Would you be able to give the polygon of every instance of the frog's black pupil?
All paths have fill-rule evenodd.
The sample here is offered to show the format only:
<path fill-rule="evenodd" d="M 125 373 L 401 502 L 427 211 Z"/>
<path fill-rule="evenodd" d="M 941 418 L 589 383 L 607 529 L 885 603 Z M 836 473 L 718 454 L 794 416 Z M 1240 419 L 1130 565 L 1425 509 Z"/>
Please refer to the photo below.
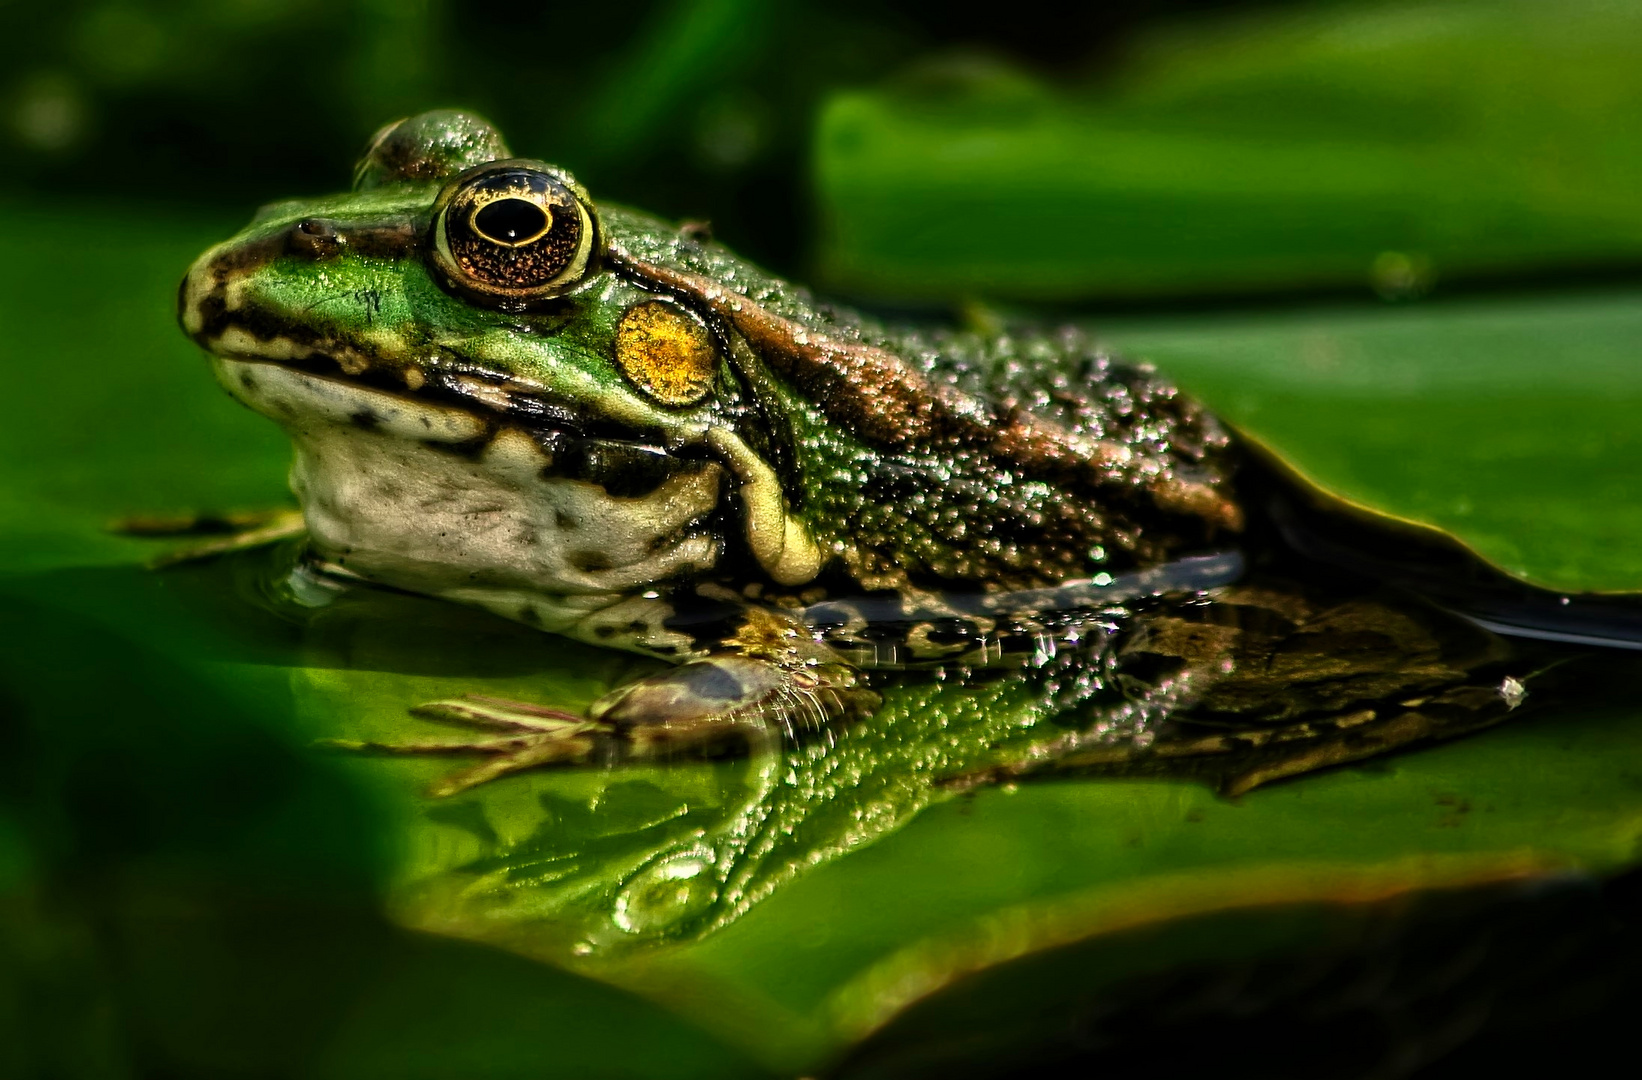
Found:
<path fill-rule="evenodd" d="M 491 241 L 507 244 L 516 244 L 540 235 L 548 224 L 547 213 L 533 202 L 517 198 L 502 198 L 494 201 L 478 210 L 473 219 L 474 228 Z"/>

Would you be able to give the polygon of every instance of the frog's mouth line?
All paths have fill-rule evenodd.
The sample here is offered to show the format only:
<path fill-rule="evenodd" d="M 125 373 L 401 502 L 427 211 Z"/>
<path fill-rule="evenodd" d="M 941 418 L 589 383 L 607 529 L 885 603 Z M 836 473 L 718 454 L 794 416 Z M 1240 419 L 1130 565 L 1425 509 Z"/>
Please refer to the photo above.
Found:
<path fill-rule="evenodd" d="M 663 447 L 672 454 L 686 450 L 687 444 L 662 430 L 648 431 L 606 419 L 588 416 L 567 403 L 554 400 L 534 385 L 525 385 L 508 375 L 466 362 L 426 366 L 378 359 L 318 337 L 306 343 L 288 334 L 262 337 L 235 322 L 212 336 L 195 335 L 196 341 L 214 356 L 240 362 L 280 366 L 311 376 L 434 407 L 456 407 L 489 419 L 489 426 L 507 422 L 539 433 L 560 432 L 575 436 L 604 438 Z"/>
<path fill-rule="evenodd" d="M 591 425 L 555 406 L 469 373 L 438 373 L 414 393 L 384 377 L 349 376 L 322 369 L 330 362 L 319 353 L 289 360 L 216 351 L 212 360 L 219 380 L 240 402 L 286 426 L 308 418 L 351 425 L 477 459 L 503 428 L 519 428 L 531 436 L 553 462 L 552 477 L 594 484 L 616 498 L 643 498 L 678 474 L 697 471 L 716 459 L 706 443 L 670 449 L 609 425 Z M 298 383 L 302 392 L 302 412 L 290 403 Z"/>

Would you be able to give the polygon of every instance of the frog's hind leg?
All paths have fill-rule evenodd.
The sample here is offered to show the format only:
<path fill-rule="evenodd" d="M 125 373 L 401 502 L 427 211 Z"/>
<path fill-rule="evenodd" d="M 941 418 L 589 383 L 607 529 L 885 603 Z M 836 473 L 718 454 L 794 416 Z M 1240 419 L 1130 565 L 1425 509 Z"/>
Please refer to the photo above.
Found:
<path fill-rule="evenodd" d="M 1501 723 L 1513 711 L 1522 691 L 1515 679 L 1508 679 L 1500 686 L 1466 686 L 1452 689 L 1411 707 L 1385 710 L 1365 709 L 1353 713 L 1273 730 L 1264 739 L 1252 739 L 1249 732 L 1238 736 L 1210 736 L 1216 744 L 1202 748 L 1208 752 L 1232 754 L 1232 767 L 1217 770 L 1219 792 L 1233 798 L 1266 783 L 1373 757 L 1407 746 L 1452 738 Z M 1189 744 L 1181 744 L 1176 756 L 1204 752 Z"/>
<path fill-rule="evenodd" d="M 1173 721 L 1144 747 L 1130 742 L 1099 744 L 1080 731 L 1036 747 L 1027 759 L 950 779 L 947 787 L 963 790 L 984 784 L 1050 774 L 1067 774 L 1188 778 L 1210 782 L 1224 796 L 1235 797 L 1272 782 L 1378 756 L 1413 745 L 1449 739 L 1498 724 L 1509 717 L 1526 694 L 1520 681 L 1508 677 L 1499 684 L 1454 686 L 1426 698 L 1362 708 L 1288 724 L 1219 730 L 1184 719 Z"/>
<path fill-rule="evenodd" d="M 1232 797 L 1261 785 L 1423 743 L 1452 738 L 1501 722 L 1516 710 L 1545 669 L 1524 672 L 1540 655 L 1516 650 L 1493 634 L 1396 591 L 1359 592 L 1336 584 L 1269 577 L 1217 590 L 1205 602 L 1165 603 L 1135 616 L 1112 651 L 1107 682 L 1117 698 L 1094 705 L 1088 723 L 1031 747 L 1023 758 L 958 783 L 1065 771 L 1192 778 L 1208 781 Z M 1133 722 L 1118 728 L 1101 709 L 1135 713 Z"/>

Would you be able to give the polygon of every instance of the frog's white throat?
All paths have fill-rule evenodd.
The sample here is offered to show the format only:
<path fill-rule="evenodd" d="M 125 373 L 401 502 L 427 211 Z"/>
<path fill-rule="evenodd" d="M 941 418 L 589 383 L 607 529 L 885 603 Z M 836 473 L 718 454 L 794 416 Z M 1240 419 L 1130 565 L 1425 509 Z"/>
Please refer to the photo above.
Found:
<path fill-rule="evenodd" d="M 488 437 L 485 421 L 466 410 L 406 398 L 272 364 L 213 358 L 218 378 L 236 399 L 282 424 L 296 445 L 290 483 L 303 507 L 312 545 L 319 557 L 367 580 L 484 607 L 556 632 L 673 656 L 685 642 L 659 625 L 662 612 L 636 610 L 631 602 L 654 584 L 713 569 L 722 550 L 720 539 L 697 526 L 717 509 L 725 470 L 713 461 L 673 476 L 642 497 L 615 497 L 593 483 L 547 475 L 550 461 L 534 438 L 511 427 Z M 620 642 L 597 629 L 619 615 L 623 620 Z"/>

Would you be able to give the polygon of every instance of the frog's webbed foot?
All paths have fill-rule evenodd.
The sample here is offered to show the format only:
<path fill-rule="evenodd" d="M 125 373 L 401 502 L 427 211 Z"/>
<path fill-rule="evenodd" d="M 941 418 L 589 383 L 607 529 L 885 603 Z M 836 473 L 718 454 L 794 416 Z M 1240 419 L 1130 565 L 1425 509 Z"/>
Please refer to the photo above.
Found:
<path fill-rule="evenodd" d="M 598 750 L 599 724 L 574 714 L 525 703 L 472 694 L 462 698 L 428 703 L 411 710 L 418 717 L 499 732 L 486 738 L 417 740 L 399 743 L 333 739 L 321 740 L 318 745 L 330 748 L 393 754 L 485 754 L 488 760 L 439 780 L 429 792 L 437 797 L 452 795 L 489 780 L 541 765 L 589 761 Z"/>
<path fill-rule="evenodd" d="M 519 702 L 476 696 L 433 702 L 413 709 L 416 716 L 491 730 L 499 734 L 468 740 L 430 740 L 396 743 L 326 740 L 323 746 L 395 754 L 486 754 L 489 760 L 438 781 L 429 794 L 446 797 L 508 774 L 548 765 L 613 764 L 750 749 L 805 729 L 856 718 L 876 707 L 878 696 L 862 686 L 858 672 L 843 663 L 786 667 L 768 660 L 727 654 L 693 661 L 618 688 L 593 703 L 585 717 Z"/>
<path fill-rule="evenodd" d="M 661 756 L 673 749 L 684 750 L 708 747 L 730 729 L 784 734 L 789 737 L 868 714 L 878 703 L 878 695 L 865 687 L 858 670 L 842 662 L 786 666 L 769 660 L 741 655 L 722 655 L 688 663 L 618 688 L 592 704 L 588 715 L 626 734 L 630 749 L 640 756 Z"/>
<path fill-rule="evenodd" d="M 945 786 L 958 790 L 1039 775 L 1063 773 L 1191 778 L 1211 782 L 1223 796 L 1236 797 L 1271 782 L 1370 758 L 1412 745 L 1449 739 L 1502 722 L 1526 695 L 1521 682 L 1509 677 L 1495 685 L 1463 684 L 1423 698 L 1384 703 L 1282 725 L 1235 727 L 1223 731 L 1195 724 L 1188 718 L 1165 725 L 1166 730 L 1144 745 L 1131 741 L 1104 744 L 1080 731 L 1035 747 L 1027 759 L 948 779 Z"/>
<path fill-rule="evenodd" d="M 148 567 L 156 569 L 202 560 L 228 553 L 260 547 L 302 534 L 306 528 L 301 510 L 280 507 L 279 509 L 218 514 L 136 515 L 116 520 L 109 525 L 109 531 L 130 537 L 185 540 L 189 541 L 148 559 Z"/>

